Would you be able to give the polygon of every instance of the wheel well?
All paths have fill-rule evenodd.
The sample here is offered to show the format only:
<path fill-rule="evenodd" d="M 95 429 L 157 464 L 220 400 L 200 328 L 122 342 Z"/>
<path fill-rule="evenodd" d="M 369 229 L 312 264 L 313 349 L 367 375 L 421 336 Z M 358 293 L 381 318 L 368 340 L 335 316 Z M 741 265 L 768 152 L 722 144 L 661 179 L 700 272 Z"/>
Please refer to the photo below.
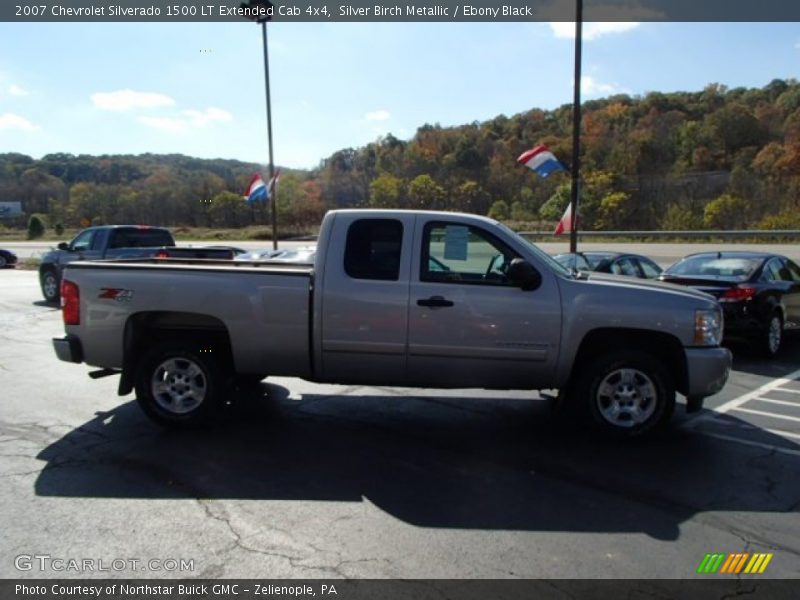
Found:
<path fill-rule="evenodd" d="M 123 366 L 118 391 L 119 395 L 125 395 L 133 390 L 136 372 L 142 356 L 151 348 L 164 341 L 184 341 L 188 350 L 196 350 L 200 352 L 212 352 L 224 367 L 232 367 L 233 361 L 229 334 L 223 322 L 215 317 L 197 313 L 162 311 L 154 311 L 135 314 L 129 317 L 125 324 L 123 340 Z"/>
<path fill-rule="evenodd" d="M 582 341 L 573 364 L 572 370 L 573 374 L 579 366 L 613 348 L 635 348 L 639 351 L 649 354 L 662 361 L 673 376 L 676 390 L 684 394 L 688 388 L 688 371 L 682 345 L 678 339 L 671 335 L 666 333 L 634 329 L 616 328 L 604 328 L 590 331 Z"/>

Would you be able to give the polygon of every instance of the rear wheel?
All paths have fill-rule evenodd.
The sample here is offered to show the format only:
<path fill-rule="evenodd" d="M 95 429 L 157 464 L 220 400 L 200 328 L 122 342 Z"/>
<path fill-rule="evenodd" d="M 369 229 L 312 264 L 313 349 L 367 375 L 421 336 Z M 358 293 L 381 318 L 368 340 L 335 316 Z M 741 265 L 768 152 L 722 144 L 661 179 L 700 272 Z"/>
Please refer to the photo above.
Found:
<path fill-rule="evenodd" d="M 778 355 L 782 346 L 783 336 L 783 320 L 779 311 L 775 310 L 770 316 L 764 329 L 756 341 L 762 354 L 768 358 L 773 358 Z"/>
<path fill-rule="evenodd" d="M 630 350 L 595 357 L 583 368 L 575 384 L 570 400 L 589 414 L 595 424 L 602 430 L 613 435 L 628 437 L 641 435 L 664 426 L 672 416 L 675 404 L 675 389 L 671 374 L 654 358 L 646 353 Z"/>
<path fill-rule="evenodd" d="M 162 425 L 176 427 L 194 426 L 208 421 L 213 414 L 225 388 L 225 378 L 220 363 L 210 355 L 192 349 L 194 345 L 187 343 L 163 342 L 153 349 L 143 358 L 136 375 L 136 390 L 137 400 L 145 413 L 152 419 Z"/>
<path fill-rule="evenodd" d="M 43 296 L 47 302 L 57 302 L 60 296 L 60 292 L 59 288 L 60 284 L 59 279 L 54 269 L 44 269 L 40 276 L 40 283 Z"/>

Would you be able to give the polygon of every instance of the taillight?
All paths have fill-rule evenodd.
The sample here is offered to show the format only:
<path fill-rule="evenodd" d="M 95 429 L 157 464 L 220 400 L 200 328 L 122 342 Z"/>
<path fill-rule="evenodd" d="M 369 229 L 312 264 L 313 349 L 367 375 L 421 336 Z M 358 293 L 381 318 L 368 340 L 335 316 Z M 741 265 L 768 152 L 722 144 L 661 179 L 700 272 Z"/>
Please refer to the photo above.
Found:
<path fill-rule="evenodd" d="M 60 288 L 61 304 L 63 320 L 65 325 L 80 325 L 80 297 L 78 285 L 68 280 L 62 280 Z"/>
<path fill-rule="evenodd" d="M 155 254 L 155 258 L 161 259 L 168 258 L 169 256 L 168 252 L 165 250 L 161 249 Z"/>
<path fill-rule="evenodd" d="M 755 288 L 748 286 L 740 285 L 726 290 L 719 300 L 722 302 L 730 302 L 747 300 L 751 299 L 755 296 L 757 291 Z"/>

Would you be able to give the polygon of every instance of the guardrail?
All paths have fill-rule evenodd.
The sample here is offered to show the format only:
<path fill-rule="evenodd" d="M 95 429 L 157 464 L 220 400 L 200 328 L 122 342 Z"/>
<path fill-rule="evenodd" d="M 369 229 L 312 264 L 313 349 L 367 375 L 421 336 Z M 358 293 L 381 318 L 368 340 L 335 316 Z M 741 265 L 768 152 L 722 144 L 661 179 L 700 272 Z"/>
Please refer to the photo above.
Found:
<path fill-rule="evenodd" d="M 641 240 L 646 239 L 707 239 L 716 241 L 722 239 L 738 240 L 749 239 L 766 239 L 792 241 L 800 240 L 800 230 L 732 230 L 728 231 L 718 230 L 655 231 L 634 230 L 636 231 L 580 231 L 578 235 L 579 239 L 592 238 L 624 238 Z M 533 231 L 523 231 L 518 233 L 527 238 L 540 239 L 544 238 L 559 241 L 569 241 L 569 234 L 563 234 L 556 237 L 553 232 Z"/>

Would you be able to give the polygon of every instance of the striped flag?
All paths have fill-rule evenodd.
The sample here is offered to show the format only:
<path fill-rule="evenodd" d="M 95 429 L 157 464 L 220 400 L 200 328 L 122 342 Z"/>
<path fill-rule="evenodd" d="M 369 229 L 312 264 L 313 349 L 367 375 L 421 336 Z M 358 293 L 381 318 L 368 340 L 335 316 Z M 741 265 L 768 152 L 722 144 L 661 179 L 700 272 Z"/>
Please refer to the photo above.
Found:
<path fill-rule="evenodd" d="M 244 197 L 247 203 L 251 205 L 260 200 L 265 200 L 269 198 L 269 194 L 267 186 L 259 174 L 255 174 L 251 179 L 246 191 L 243 197 Z"/>
<path fill-rule="evenodd" d="M 569 203 L 564 213 L 555 230 L 554 235 L 558 236 L 564 233 L 570 233 L 572 230 L 572 203 Z"/>
<path fill-rule="evenodd" d="M 545 178 L 555 171 L 568 171 L 565 165 L 559 161 L 546 145 L 539 145 L 525 152 L 518 157 L 517 162 L 524 165 L 534 171 L 541 177 Z"/>

